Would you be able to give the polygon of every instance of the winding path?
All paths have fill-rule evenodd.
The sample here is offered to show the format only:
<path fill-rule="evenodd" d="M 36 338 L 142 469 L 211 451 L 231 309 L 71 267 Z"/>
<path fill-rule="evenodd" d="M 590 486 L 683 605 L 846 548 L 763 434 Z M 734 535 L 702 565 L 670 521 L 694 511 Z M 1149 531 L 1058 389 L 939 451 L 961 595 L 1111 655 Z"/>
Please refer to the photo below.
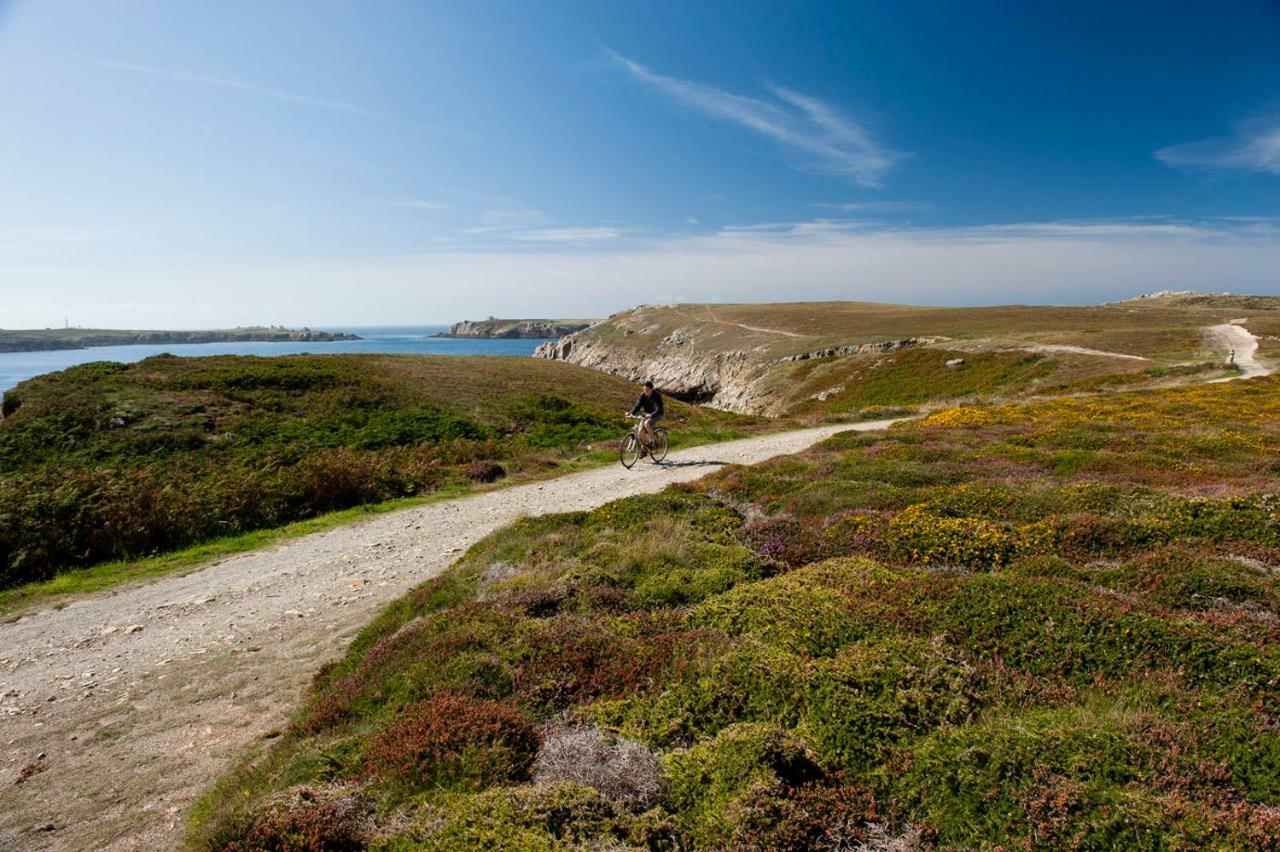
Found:
<path fill-rule="evenodd" d="M 1229 358 L 1240 370 L 1239 375 L 1212 380 L 1217 383 L 1268 375 L 1274 370 L 1257 361 L 1255 356 L 1258 348 L 1258 338 L 1240 324 L 1246 320 L 1238 320 L 1206 328 L 1205 333 L 1210 344 L 1229 353 Z"/>
<path fill-rule="evenodd" d="M 672 483 L 694 479 L 725 463 L 747 464 L 801 450 L 839 431 L 884 429 L 892 420 L 781 433 L 676 452 L 661 467 L 643 463 L 629 472 L 617 465 L 409 509 L 216 562 L 192 573 L 95 595 L 0 626 L 0 849 L 170 849 L 180 845 L 187 806 L 254 743 L 270 735 L 295 708 L 312 673 L 324 661 L 336 657 L 382 604 L 444 569 L 480 537 L 524 515 L 592 508 L 618 497 L 656 491 Z"/>

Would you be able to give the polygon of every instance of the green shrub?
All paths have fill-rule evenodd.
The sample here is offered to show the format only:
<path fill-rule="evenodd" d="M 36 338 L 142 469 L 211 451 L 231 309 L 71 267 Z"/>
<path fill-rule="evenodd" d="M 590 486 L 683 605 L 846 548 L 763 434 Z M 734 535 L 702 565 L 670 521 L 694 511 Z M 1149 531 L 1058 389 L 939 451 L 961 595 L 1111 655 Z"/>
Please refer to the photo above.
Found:
<path fill-rule="evenodd" d="M 846 647 L 837 657 L 814 661 L 808 681 L 804 711 L 796 733 L 812 746 L 826 766 L 840 770 L 867 772 L 884 760 L 894 746 L 928 731 L 969 721 L 981 703 L 980 690 L 973 668 L 939 642 L 897 637 L 867 641 Z"/>
<path fill-rule="evenodd" d="M 795 788 L 821 777 L 822 771 L 806 751 L 803 743 L 790 737 L 777 725 L 740 723 L 725 728 L 709 741 L 669 754 L 665 761 L 670 780 L 669 795 L 672 807 L 695 836 L 699 847 L 708 848 L 721 844 L 733 834 L 733 802 L 754 787 L 780 784 Z"/>
<path fill-rule="evenodd" d="M 703 655 L 664 684 L 662 691 L 592 703 L 586 710 L 600 725 L 659 748 L 685 746 L 716 733 L 737 722 L 768 721 L 792 727 L 800 720 L 807 676 L 804 658 L 750 640 L 734 643 L 716 656 Z"/>
<path fill-rule="evenodd" d="M 1150 849 L 1204 845 L 1245 846 L 1255 809 L 1243 802 L 1235 809 L 1222 807 L 1222 798 L 1237 795 L 1222 789 L 1223 768 L 1197 751 L 1192 737 L 1149 713 L 1109 702 L 1062 710 L 1034 710 L 932 735 L 913 750 L 910 765 L 897 787 L 914 817 L 930 827 L 938 845 L 987 846 L 995 839 L 1045 847 Z"/>
<path fill-rule="evenodd" d="M 831 655 L 866 634 L 866 626 L 852 615 L 847 599 L 841 592 L 816 582 L 819 575 L 817 570 L 801 569 L 782 576 L 740 586 L 705 601 L 690 612 L 688 620 L 692 627 L 718 630 L 733 636 L 750 636 L 790 652 L 812 655 Z"/>
<path fill-rule="evenodd" d="M 376 842 L 369 848 L 389 852 L 468 849 L 551 850 L 626 843 L 670 849 L 676 831 L 656 812 L 636 816 L 617 809 L 595 789 L 568 784 L 552 784 L 490 790 L 474 795 L 446 795 L 439 798 L 391 837 Z"/>

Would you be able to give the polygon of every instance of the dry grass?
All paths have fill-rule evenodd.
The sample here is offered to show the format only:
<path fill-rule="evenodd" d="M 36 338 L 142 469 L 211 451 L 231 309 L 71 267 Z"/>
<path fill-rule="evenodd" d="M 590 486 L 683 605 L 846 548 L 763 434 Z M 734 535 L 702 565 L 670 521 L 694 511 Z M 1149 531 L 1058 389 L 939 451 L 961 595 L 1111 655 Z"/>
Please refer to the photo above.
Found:
<path fill-rule="evenodd" d="M 661 766 L 656 756 L 641 743 L 626 739 L 607 739 L 596 726 L 551 729 L 546 735 L 535 763 L 533 780 L 537 783 L 566 782 L 594 788 L 610 800 L 616 801 L 641 812 L 659 802 L 665 795 L 666 785 Z"/>

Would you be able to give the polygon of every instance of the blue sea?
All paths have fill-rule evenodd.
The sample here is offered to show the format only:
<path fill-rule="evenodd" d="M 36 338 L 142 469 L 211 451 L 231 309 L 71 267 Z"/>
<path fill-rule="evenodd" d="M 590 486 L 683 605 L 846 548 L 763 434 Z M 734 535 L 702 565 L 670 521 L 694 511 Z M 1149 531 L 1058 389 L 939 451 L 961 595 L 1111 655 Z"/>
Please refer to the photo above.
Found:
<path fill-rule="evenodd" d="M 84 349 L 9 353 L 0 353 L 0 393 L 31 377 L 92 361 L 134 362 L 161 353 L 185 356 L 240 355 L 272 356 L 290 354 L 386 353 L 436 355 L 497 355 L 527 357 L 544 341 L 539 339 L 488 339 L 440 338 L 433 336 L 447 330 L 447 326 L 382 326 L 366 327 L 323 328 L 318 330 L 357 334 L 361 340 L 325 342 L 266 342 L 136 345 L 96 347 Z"/>

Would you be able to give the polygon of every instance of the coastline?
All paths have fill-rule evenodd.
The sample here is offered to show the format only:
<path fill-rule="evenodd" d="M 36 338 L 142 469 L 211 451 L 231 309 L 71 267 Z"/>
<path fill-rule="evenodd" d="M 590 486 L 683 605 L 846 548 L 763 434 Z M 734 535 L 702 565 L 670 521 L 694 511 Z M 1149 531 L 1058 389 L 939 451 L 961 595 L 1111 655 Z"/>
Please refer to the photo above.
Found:
<path fill-rule="evenodd" d="M 357 335 L 341 332 L 314 331 L 308 328 L 295 329 L 247 328 L 243 329 L 175 331 L 153 330 L 65 329 L 35 330 L 0 330 L 0 353 L 78 350 L 112 346 L 263 342 L 329 342 L 362 339 Z"/>

